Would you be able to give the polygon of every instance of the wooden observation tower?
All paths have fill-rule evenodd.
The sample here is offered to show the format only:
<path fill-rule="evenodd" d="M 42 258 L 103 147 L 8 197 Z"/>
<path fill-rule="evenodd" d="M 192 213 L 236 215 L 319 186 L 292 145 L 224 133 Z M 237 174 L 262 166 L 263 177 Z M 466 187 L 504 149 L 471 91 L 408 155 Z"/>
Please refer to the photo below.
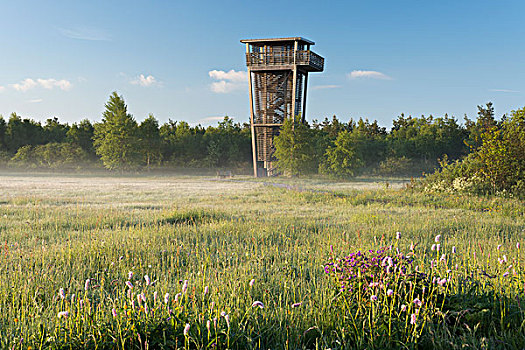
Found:
<path fill-rule="evenodd" d="M 256 39 L 241 40 L 246 46 L 246 61 L 248 70 L 250 93 L 251 129 L 254 173 L 254 177 L 270 176 L 275 173 L 274 158 L 273 153 L 274 149 L 273 140 L 279 133 L 280 128 L 283 124 L 285 119 L 300 116 L 304 123 L 306 112 L 306 99 L 308 76 L 308 72 L 321 72 L 324 68 L 324 58 L 311 51 L 310 47 L 316 43 L 300 37 L 290 37 L 288 38 Z"/>

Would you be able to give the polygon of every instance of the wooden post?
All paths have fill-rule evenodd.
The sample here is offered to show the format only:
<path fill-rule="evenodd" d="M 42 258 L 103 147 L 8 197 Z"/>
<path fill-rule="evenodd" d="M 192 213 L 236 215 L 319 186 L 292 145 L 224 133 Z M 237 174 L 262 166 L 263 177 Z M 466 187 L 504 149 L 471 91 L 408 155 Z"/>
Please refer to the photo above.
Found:
<path fill-rule="evenodd" d="M 297 54 L 298 42 L 294 40 L 294 47 L 293 56 L 294 54 L 293 61 L 293 78 L 292 99 L 292 115 L 291 115 L 293 122 L 297 112 L 296 109 L 296 101 L 297 95 L 296 97 L 297 83 L 297 61 L 296 63 Z"/>
<path fill-rule="evenodd" d="M 305 72 L 304 75 L 304 84 L 303 99 L 302 104 L 303 102 L 302 115 L 302 120 L 303 124 L 305 122 L 306 110 L 306 104 L 307 90 L 308 76 L 308 72 Z"/>
<path fill-rule="evenodd" d="M 253 94 L 252 77 L 251 70 L 248 66 L 247 72 L 248 71 L 249 82 L 250 98 L 250 122 L 252 141 L 252 155 L 253 161 L 254 177 L 258 177 L 257 166 L 257 158 L 256 139 L 254 123 L 255 119 L 254 117 L 253 98 Z M 249 54 L 249 45 L 250 44 L 246 43 L 246 53 Z"/>

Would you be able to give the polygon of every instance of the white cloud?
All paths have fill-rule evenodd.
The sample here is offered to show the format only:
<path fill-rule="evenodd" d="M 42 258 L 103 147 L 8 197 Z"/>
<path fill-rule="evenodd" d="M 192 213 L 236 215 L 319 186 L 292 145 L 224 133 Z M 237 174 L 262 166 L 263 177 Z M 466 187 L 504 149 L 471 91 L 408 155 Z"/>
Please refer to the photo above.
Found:
<path fill-rule="evenodd" d="M 131 81 L 131 84 L 135 85 L 139 85 L 145 87 L 149 87 L 155 85 L 157 85 L 159 83 L 156 79 L 156 78 L 151 75 L 145 76 L 142 74 L 140 74 L 136 79 Z"/>
<path fill-rule="evenodd" d="M 15 90 L 24 92 L 37 86 L 37 84 L 33 79 L 27 78 L 26 79 L 22 81 L 19 83 L 13 84 L 11 85 Z"/>
<path fill-rule="evenodd" d="M 248 80 L 248 75 L 246 71 L 239 71 L 231 70 L 227 72 L 219 70 L 213 70 L 208 72 L 209 77 L 219 81 L 211 83 L 210 87 L 213 92 L 218 93 L 228 93 L 232 91 L 244 88 Z"/>
<path fill-rule="evenodd" d="M 0 93 L 4 91 L 5 89 L 5 87 L 4 86 L 0 86 Z"/>
<path fill-rule="evenodd" d="M 66 37 L 72 39 L 94 41 L 111 41 L 111 37 L 99 29 L 86 27 L 82 27 L 78 28 L 69 29 L 65 28 L 58 28 L 61 34 Z"/>
<path fill-rule="evenodd" d="M 226 117 L 222 116 L 210 116 L 212 117 L 207 117 L 200 120 L 200 122 L 211 121 L 217 121 L 222 120 Z M 231 117 L 230 117 L 230 119 L 235 119 Z"/>
<path fill-rule="evenodd" d="M 310 89 L 314 90 L 331 89 L 341 88 L 341 86 L 339 85 L 316 85 L 318 86 L 314 86 Z"/>
<path fill-rule="evenodd" d="M 43 102 L 43 99 L 39 98 L 37 99 L 33 99 L 26 101 L 29 103 L 38 103 Z"/>
<path fill-rule="evenodd" d="M 72 85 L 70 81 L 62 79 L 63 80 L 49 79 L 41 79 L 39 78 L 35 80 L 30 78 L 26 78 L 19 83 L 11 84 L 11 87 L 18 91 L 24 92 L 39 86 L 48 89 L 52 89 L 56 87 L 62 90 L 68 90 L 72 88 Z"/>
<path fill-rule="evenodd" d="M 391 80 L 392 78 L 385 74 L 377 71 L 361 70 L 355 70 L 348 74 L 349 79 L 367 78 L 374 79 L 387 80 Z"/>
<path fill-rule="evenodd" d="M 516 90 L 502 89 L 490 89 L 489 91 L 495 92 L 512 93 L 519 93 L 521 92 Z"/>

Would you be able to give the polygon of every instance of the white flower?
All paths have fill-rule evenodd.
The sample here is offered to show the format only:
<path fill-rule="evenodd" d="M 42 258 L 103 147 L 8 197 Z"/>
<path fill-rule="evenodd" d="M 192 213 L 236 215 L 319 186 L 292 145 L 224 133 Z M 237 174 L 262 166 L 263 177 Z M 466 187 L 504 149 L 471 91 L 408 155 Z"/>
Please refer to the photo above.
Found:
<path fill-rule="evenodd" d="M 190 325 L 187 323 L 185 327 L 183 332 L 184 336 L 188 336 L 190 329 Z"/>
<path fill-rule="evenodd" d="M 249 286 L 252 287 L 253 287 L 254 283 L 255 283 L 255 279 L 253 279 L 249 282 Z"/>
<path fill-rule="evenodd" d="M 147 286 L 149 286 L 151 282 L 149 277 L 148 275 L 144 275 L 144 278 Z"/>
<path fill-rule="evenodd" d="M 187 290 L 188 286 L 188 280 L 185 280 L 182 287 L 182 293 L 185 294 Z"/>
<path fill-rule="evenodd" d="M 59 290 L 59 294 L 61 298 L 61 299 L 65 299 L 65 292 L 63 288 L 60 288 Z"/>
<path fill-rule="evenodd" d="M 441 236 L 442 235 L 437 235 L 435 238 L 435 242 L 438 243 L 440 242 Z"/>
<path fill-rule="evenodd" d="M 166 293 L 164 297 L 164 300 L 165 304 L 168 304 L 169 300 L 169 293 Z"/>
<path fill-rule="evenodd" d="M 60 311 L 62 312 L 58 312 L 57 317 L 60 318 L 68 318 L 69 314 L 69 312 L 67 311 Z"/>
<path fill-rule="evenodd" d="M 252 308 L 254 307 L 258 307 L 262 309 L 264 308 L 264 304 L 260 301 L 255 301 L 254 303 L 253 301 Z"/>

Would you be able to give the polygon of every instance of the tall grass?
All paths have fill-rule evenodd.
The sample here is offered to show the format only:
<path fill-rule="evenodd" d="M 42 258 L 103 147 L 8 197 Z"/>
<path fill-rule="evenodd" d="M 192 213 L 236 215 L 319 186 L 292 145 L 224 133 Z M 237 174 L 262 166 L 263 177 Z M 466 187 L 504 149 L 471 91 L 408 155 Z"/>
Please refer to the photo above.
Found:
<path fill-rule="evenodd" d="M 458 348 L 465 344 L 475 347 L 523 347 L 523 253 L 515 247 L 524 237 L 523 203 L 516 200 L 451 196 L 424 195 L 396 189 L 355 190 L 352 184 L 333 184 L 298 180 L 291 189 L 264 186 L 259 182 L 222 182 L 199 178 L 98 178 L 80 177 L 39 178 L 3 176 L 0 185 L 0 348 L 139 348 L 350 348 L 415 347 Z M 405 327 L 412 309 L 401 315 L 399 308 L 416 297 L 391 288 L 377 290 L 378 299 L 372 303 L 370 295 L 342 292 L 332 275 L 324 273 L 326 264 L 360 250 L 379 250 L 392 244 L 406 255 L 414 243 L 414 264 L 426 276 L 420 282 L 434 291 L 431 307 L 418 317 L 417 327 Z M 442 236 L 441 250 L 446 252 L 445 260 L 431 247 L 437 234 Z M 441 286 L 433 282 L 434 273 L 450 281 Z M 397 300 L 389 297 L 386 290 L 393 289 Z M 395 232 L 401 232 L 401 240 L 395 240 Z M 384 322 L 386 334 L 380 327 Z"/>

